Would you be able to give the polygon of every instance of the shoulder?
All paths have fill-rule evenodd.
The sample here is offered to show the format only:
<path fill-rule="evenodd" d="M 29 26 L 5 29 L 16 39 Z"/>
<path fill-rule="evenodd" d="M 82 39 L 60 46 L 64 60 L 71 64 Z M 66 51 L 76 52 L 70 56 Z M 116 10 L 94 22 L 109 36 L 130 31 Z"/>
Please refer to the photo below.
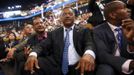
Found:
<path fill-rule="evenodd" d="M 47 35 L 50 39 L 50 37 L 54 37 L 58 35 L 61 35 L 59 34 L 63 32 L 63 27 L 61 27 L 59 28 L 47 33 Z"/>
<path fill-rule="evenodd" d="M 64 27 L 60 27 L 48 33 L 53 33 L 58 32 L 64 29 L 62 28 Z"/>
<path fill-rule="evenodd" d="M 84 26 L 79 24 L 75 24 L 74 29 L 85 30 L 90 29 L 86 27 L 84 27 Z"/>
<path fill-rule="evenodd" d="M 37 34 L 34 34 L 28 37 L 30 38 L 26 41 L 29 43 L 33 42 L 33 40 L 34 42 L 37 37 Z"/>
<path fill-rule="evenodd" d="M 103 30 L 104 32 L 105 28 L 106 30 L 108 26 L 109 27 L 107 23 L 105 22 L 93 28 L 94 31 L 98 30 L 96 31 L 100 30 Z"/>

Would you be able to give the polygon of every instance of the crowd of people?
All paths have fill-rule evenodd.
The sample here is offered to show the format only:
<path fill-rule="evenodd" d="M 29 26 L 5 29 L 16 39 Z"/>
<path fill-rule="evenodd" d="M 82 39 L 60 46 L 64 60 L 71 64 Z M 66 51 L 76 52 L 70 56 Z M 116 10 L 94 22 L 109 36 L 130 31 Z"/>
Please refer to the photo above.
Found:
<path fill-rule="evenodd" d="M 56 16 L 53 14 L 47 15 L 45 19 L 43 19 L 40 17 L 34 17 L 31 24 L 26 23 L 22 29 L 18 31 L 13 30 L 6 32 L 0 34 L 0 66 L 1 72 L 0 70 L 0 75 L 133 75 L 134 65 L 133 55 L 134 51 L 134 28 L 133 11 L 134 1 L 132 0 L 123 1 L 115 0 L 114 1 L 110 0 L 104 4 L 98 0 L 90 0 L 89 7 L 89 13 L 85 13 L 81 14 L 76 17 L 75 13 L 71 7 L 66 7 L 62 9 L 60 15 Z M 129 6 L 130 10 L 127 6 Z"/>

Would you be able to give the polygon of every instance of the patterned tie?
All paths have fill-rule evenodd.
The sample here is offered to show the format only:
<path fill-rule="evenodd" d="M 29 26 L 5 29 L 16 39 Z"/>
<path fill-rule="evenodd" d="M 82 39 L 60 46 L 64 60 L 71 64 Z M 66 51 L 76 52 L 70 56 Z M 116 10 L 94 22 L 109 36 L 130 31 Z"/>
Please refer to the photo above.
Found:
<path fill-rule="evenodd" d="M 119 49 L 121 50 L 122 44 L 122 31 L 120 27 L 116 28 L 115 30 L 117 33 L 116 37 L 118 42 Z"/>
<path fill-rule="evenodd" d="M 64 49 L 63 53 L 62 66 L 62 71 L 64 75 L 66 75 L 68 72 L 68 48 L 70 44 L 69 37 L 69 33 L 71 29 L 66 29 L 66 36 L 64 42 Z"/>

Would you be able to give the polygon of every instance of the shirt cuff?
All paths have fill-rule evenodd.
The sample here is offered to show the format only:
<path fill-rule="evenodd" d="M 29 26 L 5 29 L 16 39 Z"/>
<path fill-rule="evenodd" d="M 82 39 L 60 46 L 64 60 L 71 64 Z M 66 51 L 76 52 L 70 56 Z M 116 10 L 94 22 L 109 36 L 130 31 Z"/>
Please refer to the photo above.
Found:
<path fill-rule="evenodd" d="M 91 54 L 89 55 L 93 56 L 94 60 L 96 58 L 95 53 L 91 50 L 85 50 L 87 51 L 83 54 Z"/>
<path fill-rule="evenodd" d="M 28 55 L 30 56 L 34 56 L 37 57 L 37 53 L 36 52 L 32 52 Z"/>
<path fill-rule="evenodd" d="M 133 60 L 130 59 L 126 61 L 122 66 L 122 72 L 126 74 L 130 74 L 134 71 L 133 70 L 129 70 L 129 66 L 131 61 Z"/>

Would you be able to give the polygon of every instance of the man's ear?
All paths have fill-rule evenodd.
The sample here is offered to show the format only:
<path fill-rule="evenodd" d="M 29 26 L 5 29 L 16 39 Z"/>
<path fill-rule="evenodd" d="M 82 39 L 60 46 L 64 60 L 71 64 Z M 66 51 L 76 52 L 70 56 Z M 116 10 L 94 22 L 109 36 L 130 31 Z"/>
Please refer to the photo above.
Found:
<path fill-rule="evenodd" d="M 116 14 L 111 12 L 109 15 L 112 19 L 116 19 Z"/>

